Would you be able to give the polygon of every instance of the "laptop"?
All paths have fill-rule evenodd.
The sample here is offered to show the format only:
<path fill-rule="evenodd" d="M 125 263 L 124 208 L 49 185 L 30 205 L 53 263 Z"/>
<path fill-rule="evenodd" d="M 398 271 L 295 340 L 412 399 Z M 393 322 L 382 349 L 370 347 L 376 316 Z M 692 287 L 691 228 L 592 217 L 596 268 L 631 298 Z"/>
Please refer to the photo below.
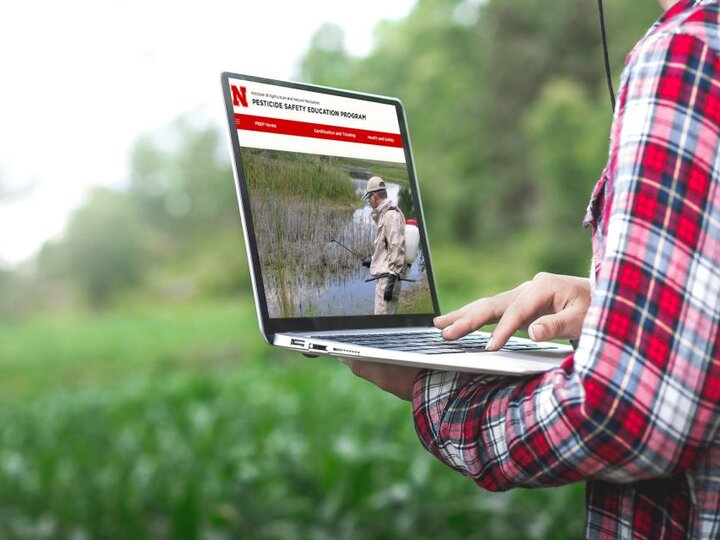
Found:
<path fill-rule="evenodd" d="M 516 375 L 541 372 L 559 365 L 572 350 L 569 345 L 513 337 L 500 351 L 490 352 L 483 350 L 490 333 L 478 331 L 456 341 L 444 341 L 432 321 L 440 312 L 421 201 L 416 178 L 404 108 L 399 99 L 351 91 L 225 72 L 221 78 L 229 131 L 234 174 L 260 330 L 268 344 L 315 357 L 324 355 L 435 369 L 493 374 Z M 374 252 L 379 227 L 363 198 L 369 186 L 384 189 L 385 202 L 405 221 L 403 238 Z M 389 249 L 399 251 L 403 252 L 390 300 L 393 309 L 381 309 L 386 294 L 377 281 L 387 284 L 389 274 L 370 262 Z"/>

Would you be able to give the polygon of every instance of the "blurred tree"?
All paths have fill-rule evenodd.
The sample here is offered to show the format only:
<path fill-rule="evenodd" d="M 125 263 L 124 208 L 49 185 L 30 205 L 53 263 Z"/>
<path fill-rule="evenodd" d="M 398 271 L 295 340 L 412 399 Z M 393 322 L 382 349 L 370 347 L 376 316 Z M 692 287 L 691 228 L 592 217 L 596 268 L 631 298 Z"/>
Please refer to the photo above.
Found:
<path fill-rule="evenodd" d="M 12 318 L 16 316 L 17 304 L 18 299 L 16 294 L 18 277 L 14 272 L 0 268 L 0 320 Z"/>
<path fill-rule="evenodd" d="M 144 228 L 136 208 L 131 200 L 126 194 L 105 188 L 95 188 L 91 192 L 86 203 L 73 214 L 64 236 L 59 242 L 45 246 L 39 258 L 39 263 L 44 275 L 67 280 L 78 286 L 91 306 L 95 308 L 106 307 L 117 293 L 138 283 L 141 279 L 145 254 L 144 237 Z"/>
<path fill-rule="evenodd" d="M 588 179 L 598 176 L 607 156 L 607 127 L 610 121 L 610 112 L 605 99 L 591 100 L 580 84 L 565 79 L 548 83 L 526 118 L 531 168 L 534 172 L 532 180 L 542 186 L 538 203 L 538 218 L 539 228 L 538 255 L 539 267 L 552 272 L 575 274 L 586 274 L 590 255 L 589 231 L 583 230 L 579 225 L 583 220 L 585 205 L 579 203 L 587 200 Z"/>
<path fill-rule="evenodd" d="M 449 218 L 445 212 L 456 207 L 462 196 L 464 172 L 469 156 L 476 151 L 468 145 L 478 107 L 476 102 L 467 98 L 469 90 L 482 92 L 482 87 L 476 86 L 474 61 L 478 59 L 475 49 L 470 48 L 473 26 L 459 24 L 454 15 L 457 0 L 431 0 L 420 2 L 405 20 L 394 22 L 384 22 L 376 29 L 376 46 L 368 57 L 355 62 L 354 67 L 344 78 L 325 79 L 323 72 L 312 69 L 313 65 L 304 63 L 301 77 L 306 80 L 337 86 L 346 86 L 367 92 L 401 96 L 406 106 L 424 197 L 425 209 L 433 221 L 433 230 L 441 230 L 443 236 L 451 236 L 453 222 L 461 220 L 456 216 Z M 314 55 L 312 48 L 307 55 Z M 466 230 L 461 227 L 460 235 Z"/>
<path fill-rule="evenodd" d="M 311 40 L 308 51 L 301 62 L 301 69 L 303 73 L 312 73 L 317 83 L 329 86 L 337 86 L 347 80 L 355 66 L 355 62 L 346 51 L 344 43 L 344 31 L 338 25 L 331 23 L 324 23 L 316 32 Z"/>
<path fill-rule="evenodd" d="M 164 301 L 181 300 L 200 295 L 226 295 L 249 290 L 249 281 L 240 231 L 236 197 L 227 157 L 217 129 L 193 125 L 189 118 L 181 118 L 160 133 L 143 137 L 137 142 L 131 157 L 131 177 L 127 191 L 94 190 L 84 205 L 74 213 L 62 239 L 45 245 L 38 257 L 38 272 L 31 285 L 25 305 L 42 305 L 35 297 L 41 295 L 59 306 L 75 305 L 77 293 L 95 308 L 106 307 L 142 283 L 143 298 Z"/>
<path fill-rule="evenodd" d="M 422 190 L 432 230 L 440 236 L 482 245 L 509 239 L 514 233 L 548 220 L 546 211 L 539 208 L 545 187 L 534 170 L 533 153 L 524 121 L 548 81 L 560 78 L 571 81 L 593 101 L 606 94 L 595 1 L 558 0 L 547 5 L 527 0 L 420 0 L 405 20 L 379 24 L 375 48 L 367 58 L 349 61 L 345 70 L 334 66 L 330 73 L 317 61 L 302 63 L 301 79 L 373 92 L 401 96 L 407 109 Z M 618 84 L 623 57 L 660 12 L 655 2 L 632 3 L 624 0 L 609 0 L 607 8 L 612 60 Z M 599 170 L 576 179 L 575 199 L 567 202 L 583 209 Z M 610 119 L 604 119 L 590 130 L 606 137 Z M 305 57 L 320 58 L 319 34 Z"/>
<path fill-rule="evenodd" d="M 249 292 L 250 285 L 233 177 L 227 153 L 227 146 L 216 127 L 198 125 L 188 117 L 182 117 L 164 130 L 141 138 L 132 151 L 129 195 L 139 209 L 141 221 L 146 224 L 146 243 L 150 257 L 147 273 L 154 273 L 146 293 L 160 296 L 167 301 L 201 295 L 220 296 Z"/>
<path fill-rule="evenodd" d="M 231 223 L 235 225 L 239 220 L 236 197 L 231 172 L 225 152 L 225 147 L 219 140 L 219 131 L 215 128 L 193 126 L 188 118 L 180 118 L 163 132 L 143 137 L 137 142 L 131 155 L 130 195 L 138 204 L 144 219 L 155 226 L 163 235 L 162 241 L 173 245 L 193 242 L 197 238 L 221 229 Z"/>

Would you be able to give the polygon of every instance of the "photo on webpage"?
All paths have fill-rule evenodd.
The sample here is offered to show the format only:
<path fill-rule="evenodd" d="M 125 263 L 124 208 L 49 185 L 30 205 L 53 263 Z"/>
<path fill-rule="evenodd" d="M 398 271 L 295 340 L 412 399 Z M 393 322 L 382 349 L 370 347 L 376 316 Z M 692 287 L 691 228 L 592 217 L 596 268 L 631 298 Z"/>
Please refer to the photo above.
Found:
<path fill-rule="evenodd" d="M 377 280 L 361 262 L 372 258 L 378 228 L 372 216 L 372 208 L 361 199 L 370 178 L 379 177 L 385 181 L 388 205 L 398 207 L 406 223 L 402 236 L 406 245 L 402 245 L 403 267 L 397 286 L 395 313 L 432 313 L 433 309 L 422 249 L 417 243 L 417 217 L 413 206 L 406 164 L 248 148 L 242 148 L 242 154 L 269 315 L 273 318 L 371 315 L 378 310 Z"/>

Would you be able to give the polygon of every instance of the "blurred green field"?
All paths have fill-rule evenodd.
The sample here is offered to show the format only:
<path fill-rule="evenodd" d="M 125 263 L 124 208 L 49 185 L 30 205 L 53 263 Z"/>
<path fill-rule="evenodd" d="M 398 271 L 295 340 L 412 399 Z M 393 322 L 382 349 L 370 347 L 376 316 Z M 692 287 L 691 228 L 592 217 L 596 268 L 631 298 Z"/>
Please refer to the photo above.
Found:
<path fill-rule="evenodd" d="M 503 494 L 481 492 L 472 482 L 439 463 L 420 446 L 413 430 L 409 406 L 352 376 L 345 366 L 331 359 L 311 359 L 271 348 L 261 341 L 251 301 L 245 297 L 223 302 L 216 301 L 141 309 L 128 307 L 101 314 L 43 315 L 26 322 L 0 325 L 0 537 L 11 539 L 70 538 L 74 539 L 241 538 L 275 539 L 486 538 L 576 538 L 582 533 L 583 486 L 551 490 L 518 490 Z M 443 252 L 436 273 L 448 276 L 442 262 L 454 260 L 451 252 Z M 451 291 L 456 276 L 444 282 L 443 289 Z"/>

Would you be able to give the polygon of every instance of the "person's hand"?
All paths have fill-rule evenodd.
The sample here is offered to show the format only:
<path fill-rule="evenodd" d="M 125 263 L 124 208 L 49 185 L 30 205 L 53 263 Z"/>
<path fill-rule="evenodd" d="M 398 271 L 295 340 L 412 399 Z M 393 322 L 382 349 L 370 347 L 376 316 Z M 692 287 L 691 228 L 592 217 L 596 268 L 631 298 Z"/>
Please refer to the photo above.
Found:
<path fill-rule="evenodd" d="M 434 321 L 435 326 L 442 330 L 442 336 L 449 340 L 457 339 L 487 324 L 497 323 L 485 350 L 499 350 L 518 329 L 527 330 L 533 341 L 542 341 L 559 338 L 577 339 L 580 335 L 583 321 L 590 303 L 590 284 L 589 279 L 541 272 L 532 280 L 524 283 L 513 289 L 488 298 L 482 298 L 446 315 L 437 317 Z"/>
<path fill-rule="evenodd" d="M 361 263 L 363 267 L 369 268 L 371 265 L 371 259 L 370 257 L 366 257 L 362 259 Z"/>
<path fill-rule="evenodd" d="M 413 387 L 416 378 L 421 369 L 419 368 L 355 360 L 346 358 L 339 359 L 347 365 L 354 374 L 371 382 L 384 391 L 391 393 L 400 398 L 408 401 L 412 400 Z"/>
<path fill-rule="evenodd" d="M 384 289 L 383 298 L 386 302 L 392 301 L 394 290 L 394 286 L 397 279 L 398 279 L 396 275 L 390 273 L 387 277 L 386 285 Z"/>

